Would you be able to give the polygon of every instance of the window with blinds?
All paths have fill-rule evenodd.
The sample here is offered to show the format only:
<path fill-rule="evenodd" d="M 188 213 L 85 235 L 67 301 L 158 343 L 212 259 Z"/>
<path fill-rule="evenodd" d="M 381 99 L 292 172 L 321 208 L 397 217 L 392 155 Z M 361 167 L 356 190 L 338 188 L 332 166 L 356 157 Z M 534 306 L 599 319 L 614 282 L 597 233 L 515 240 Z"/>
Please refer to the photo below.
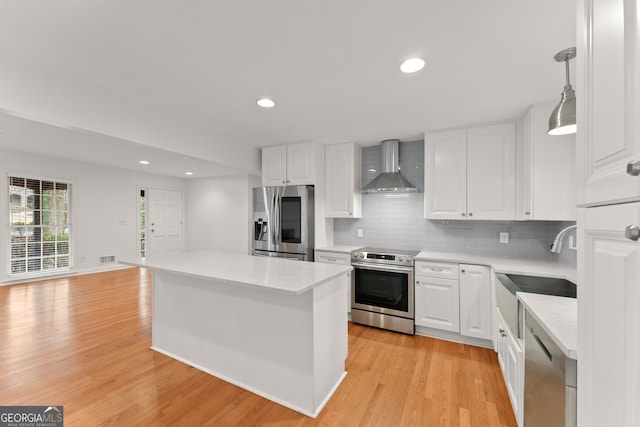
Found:
<path fill-rule="evenodd" d="M 10 276 L 17 276 L 27 274 L 44 274 L 71 268 L 70 217 L 70 198 L 71 184 L 64 182 L 9 176 L 10 262 Z"/>

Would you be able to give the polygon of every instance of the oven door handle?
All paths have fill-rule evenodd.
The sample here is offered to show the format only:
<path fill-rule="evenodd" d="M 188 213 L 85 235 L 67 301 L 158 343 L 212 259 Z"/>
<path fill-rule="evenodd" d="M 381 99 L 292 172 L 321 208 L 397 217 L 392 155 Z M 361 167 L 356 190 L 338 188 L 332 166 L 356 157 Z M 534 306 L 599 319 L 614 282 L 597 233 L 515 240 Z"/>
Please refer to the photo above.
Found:
<path fill-rule="evenodd" d="M 357 263 L 351 263 L 352 267 L 362 269 L 380 271 L 396 272 L 409 273 L 413 271 L 413 267 L 395 266 L 375 264 Z"/>

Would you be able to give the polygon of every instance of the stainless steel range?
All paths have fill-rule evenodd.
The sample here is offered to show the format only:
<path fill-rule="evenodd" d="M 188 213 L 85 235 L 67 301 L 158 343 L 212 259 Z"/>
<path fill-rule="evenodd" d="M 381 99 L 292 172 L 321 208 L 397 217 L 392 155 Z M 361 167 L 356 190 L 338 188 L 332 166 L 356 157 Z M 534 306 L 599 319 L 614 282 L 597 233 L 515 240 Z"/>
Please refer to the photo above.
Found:
<path fill-rule="evenodd" d="M 354 268 L 354 272 L 352 276 L 352 303 L 351 318 L 353 322 L 409 334 L 414 334 L 414 257 L 420 252 L 365 247 L 351 252 L 351 263 Z"/>

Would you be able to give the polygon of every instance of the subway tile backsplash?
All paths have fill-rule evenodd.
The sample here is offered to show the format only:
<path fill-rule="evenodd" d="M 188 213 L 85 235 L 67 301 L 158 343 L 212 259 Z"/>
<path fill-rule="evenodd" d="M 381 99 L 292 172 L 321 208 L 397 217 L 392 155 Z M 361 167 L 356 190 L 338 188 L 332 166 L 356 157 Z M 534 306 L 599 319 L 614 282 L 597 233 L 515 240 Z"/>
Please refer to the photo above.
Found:
<path fill-rule="evenodd" d="M 334 242 L 338 245 L 370 246 L 397 249 L 461 252 L 474 254 L 547 260 L 558 260 L 563 263 L 575 266 L 576 260 L 576 251 L 568 249 L 568 240 L 565 240 L 562 255 L 553 254 L 548 250 L 557 233 L 573 222 L 539 221 L 494 221 L 430 220 L 424 219 L 424 148 L 423 141 L 400 142 L 400 165 L 402 174 L 413 184 L 420 188 L 420 193 L 393 194 L 373 194 L 363 195 L 363 219 L 334 219 Z M 362 180 L 363 186 L 372 180 L 380 171 L 381 159 L 381 146 L 363 147 L 362 156 Z M 509 232 L 509 244 L 498 243 L 500 232 Z M 363 238 L 357 238 L 357 229 L 363 229 Z M 569 234 L 575 238 L 575 231 Z"/>

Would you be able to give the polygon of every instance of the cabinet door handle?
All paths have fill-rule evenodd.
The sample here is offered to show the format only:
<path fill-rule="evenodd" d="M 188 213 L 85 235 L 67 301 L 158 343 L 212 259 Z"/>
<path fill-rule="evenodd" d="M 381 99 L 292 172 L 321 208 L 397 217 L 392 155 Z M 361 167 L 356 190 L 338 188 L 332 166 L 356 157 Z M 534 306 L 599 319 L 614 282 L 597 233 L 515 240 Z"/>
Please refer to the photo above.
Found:
<path fill-rule="evenodd" d="M 467 215 L 464 213 L 463 213 L 460 215 L 464 217 Z"/>
<path fill-rule="evenodd" d="M 526 211 L 525 214 L 525 215 L 529 216 L 530 215 L 530 211 Z"/>
<path fill-rule="evenodd" d="M 625 237 L 631 240 L 636 241 L 640 238 L 640 227 L 637 225 L 630 225 L 625 228 Z"/>
<path fill-rule="evenodd" d="M 462 268 L 461 273 L 465 273 L 466 271 L 467 270 L 463 269 Z"/>
<path fill-rule="evenodd" d="M 636 161 L 629 162 L 627 165 L 627 174 L 628 174 L 632 176 L 639 176 L 640 174 L 640 160 L 634 160 Z"/>
<path fill-rule="evenodd" d="M 469 213 L 468 215 L 469 217 L 473 216 L 473 213 Z"/>
<path fill-rule="evenodd" d="M 441 268 L 431 268 L 431 271 L 436 272 L 441 272 L 444 270 Z"/>

